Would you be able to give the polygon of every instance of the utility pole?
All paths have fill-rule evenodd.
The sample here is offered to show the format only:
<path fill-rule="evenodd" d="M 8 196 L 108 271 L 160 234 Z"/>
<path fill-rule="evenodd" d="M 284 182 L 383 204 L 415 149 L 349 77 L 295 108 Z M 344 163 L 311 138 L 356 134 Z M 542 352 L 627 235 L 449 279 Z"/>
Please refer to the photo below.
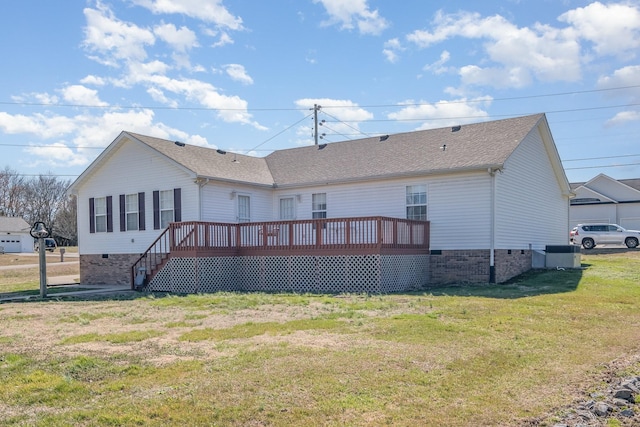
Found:
<path fill-rule="evenodd" d="M 318 145 L 318 139 L 319 135 L 318 134 L 318 112 L 321 108 L 321 106 L 315 103 L 313 108 L 314 114 L 314 135 L 315 145 Z"/>

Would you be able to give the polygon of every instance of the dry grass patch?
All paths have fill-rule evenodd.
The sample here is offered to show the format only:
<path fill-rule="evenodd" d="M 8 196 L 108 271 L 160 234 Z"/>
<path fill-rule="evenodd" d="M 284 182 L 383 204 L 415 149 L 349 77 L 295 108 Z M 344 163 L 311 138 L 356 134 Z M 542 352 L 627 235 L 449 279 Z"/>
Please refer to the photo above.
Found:
<path fill-rule="evenodd" d="M 440 288 L 421 293 L 389 295 L 319 295 L 218 293 L 209 295 L 169 296 L 136 294 L 130 298 L 98 300 L 67 299 L 0 304 L 0 425 L 232 425 L 423 425 L 428 426 L 527 425 L 553 425 L 553 413 L 602 385 L 605 375 L 639 373 L 640 338 L 634 332 L 640 328 L 638 273 L 639 250 L 616 255 L 584 255 L 585 270 L 532 272 L 507 284 Z"/>

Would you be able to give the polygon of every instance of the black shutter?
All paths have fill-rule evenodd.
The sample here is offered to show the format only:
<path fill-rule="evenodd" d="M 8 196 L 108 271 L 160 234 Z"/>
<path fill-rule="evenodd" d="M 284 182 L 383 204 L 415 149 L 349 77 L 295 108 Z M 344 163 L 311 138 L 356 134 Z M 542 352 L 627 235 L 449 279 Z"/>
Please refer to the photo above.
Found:
<path fill-rule="evenodd" d="M 139 194 L 138 192 L 138 205 L 139 225 L 139 230 L 145 230 L 145 194 L 144 192 L 140 192 Z"/>
<path fill-rule="evenodd" d="M 156 230 L 160 229 L 160 216 L 159 195 L 159 191 L 155 190 L 157 191 L 153 191 L 153 211 L 154 225 L 154 229 Z"/>
<path fill-rule="evenodd" d="M 106 197 L 107 209 L 107 232 L 113 232 L 113 222 L 112 201 L 112 196 L 108 196 Z"/>
<path fill-rule="evenodd" d="M 119 203 L 120 231 L 122 232 L 126 231 L 126 220 L 125 203 L 126 203 L 124 194 L 120 195 L 119 196 Z"/>
<path fill-rule="evenodd" d="M 94 198 L 89 198 L 89 221 L 90 233 L 95 233 L 95 205 Z"/>
<path fill-rule="evenodd" d="M 174 222 L 178 222 L 182 221 L 181 210 L 181 190 L 180 188 L 176 188 L 175 190 L 174 188 Z"/>

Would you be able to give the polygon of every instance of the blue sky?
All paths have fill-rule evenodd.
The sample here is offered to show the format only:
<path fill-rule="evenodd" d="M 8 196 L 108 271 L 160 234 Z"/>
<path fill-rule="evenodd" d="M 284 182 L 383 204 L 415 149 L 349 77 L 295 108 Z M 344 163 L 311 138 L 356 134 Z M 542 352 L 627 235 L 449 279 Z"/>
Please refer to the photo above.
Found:
<path fill-rule="evenodd" d="M 259 156 L 275 150 L 314 143 L 311 106 L 321 105 L 323 142 L 329 142 L 546 112 L 569 181 L 587 181 L 601 172 L 618 179 L 640 177 L 640 1 L 516 0 L 473 1 L 367 0 L 79 0 L 67 1 L 25 0 L 5 2 L 0 20 L 3 30 L 0 76 L 0 169 L 7 167 L 26 175 L 50 173 L 73 180 L 123 130 Z"/>

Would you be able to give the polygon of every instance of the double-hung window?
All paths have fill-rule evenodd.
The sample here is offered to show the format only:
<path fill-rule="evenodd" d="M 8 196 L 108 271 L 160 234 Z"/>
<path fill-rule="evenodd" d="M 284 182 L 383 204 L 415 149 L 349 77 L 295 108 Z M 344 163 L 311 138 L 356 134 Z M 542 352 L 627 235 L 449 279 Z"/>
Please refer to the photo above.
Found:
<path fill-rule="evenodd" d="M 105 196 L 107 197 L 89 198 L 89 229 L 90 233 L 103 232 L 113 232 L 112 196 Z"/>
<path fill-rule="evenodd" d="M 107 232 L 107 201 L 106 197 L 102 197 L 98 198 L 94 198 L 94 205 L 95 229 L 95 232 Z"/>
<path fill-rule="evenodd" d="M 137 193 L 135 194 L 129 194 L 125 196 L 125 204 L 126 230 L 138 230 L 139 226 L 139 203 L 138 205 L 139 197 Z"/>
<path fill-rule="evenodd" d="M 176 189 L 160 191 L 158 190 L 153 191 L 153 213 L 154 229 L 167 228 L 171 222 L 182 222 L 181 192 L 181 188 L 174 188 Z M 144 207 L 140 205 L 140 210 L 142 211 Z M 143 203 L 144 198 L 138 199 Z"/>
<path fill-rule="evenodd" d="M 406 218 L 412 220 L 418 220 L 427 221 L 427 194 L 426 185 L 411 185 L 406 187 Z"/>
<path fill-rule="evenodd" d="M 174 190 L 166 190 L 164 191 L 160 191 L 159 196 L 160 220 L 160 225 L 162 229 L 168 227 L 169 223 L 174 221 Z"/>
<path fill-rule="evenodd" d="M 316 193 L 312 195 L 312 219 L 318 219 L 327 218 L 327 210 L 326 193 Z"/>
<path fill-rule="evenodd" d="M 145 195 L 144 191 L 139 193 L 129 194 L 122 194 L 119 196 L 120 204 L 120 231 L 124 232 L 126 231 L 145 230 Z"/>

